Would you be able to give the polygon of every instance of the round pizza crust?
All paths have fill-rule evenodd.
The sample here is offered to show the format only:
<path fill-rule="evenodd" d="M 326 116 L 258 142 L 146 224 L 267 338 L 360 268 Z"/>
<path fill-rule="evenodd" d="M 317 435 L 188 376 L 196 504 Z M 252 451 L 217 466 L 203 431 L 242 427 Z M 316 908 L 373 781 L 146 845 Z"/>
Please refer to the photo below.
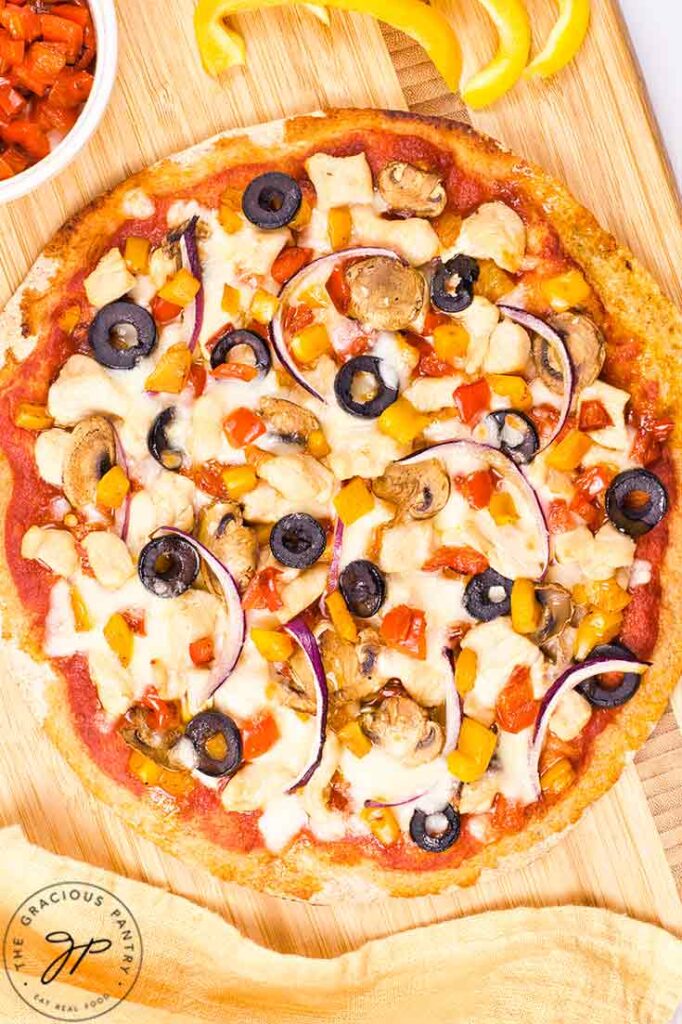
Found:
<path fill-rule="evenodd" d="M 310 153 L 343 140 L 362 141 L 363 133 L 374 132 L 420 140 L 451 154 L 459 166 L 491 181 L 504 181 L 517 195 L 538 206 L 599 297 L 615 328 L 642 344 L 642 368 L 648 379 L 659 383 L 661 399 L 677 421 L 670 446 L 675 479 L 682 477 L 682 378 L 675 369 L 682 356 L 682 315 L 628 250 L 618 244 L 559 182 L 462 123 L 392 111 L 366 110 L 333 110 L 223 134 L 145 169 L 99 198 L 64 226 L 46 248 L 0 317 L 0 344 L 4 361 L 0 382 L 5 387 L 21 369 L 21 361 L 45 340 L 40 331 L 59 302 L 61 290 L 84 266 L 92 266 L 107 247 L 107 240 L 130 216 L 131 197 L 137 189 L 155 197 L 170 196 L 232 166 L 269 163 Z M 93 760 L 76 729 L 66 694 L 66 682 L 52 668 L 31 633 L 31 621 L 13 586 L 3 543 L 0 549 L 0 588 L 6 640 L 14 639 L 43 669 L 39 676 L 45 730 L 87 787 L 136 829 L 174 855 L 203 866 L 220 878 L 281 896 L 323 903 L 344 899 L 367 900 L 389 895 L 409 898 L 474 884 L 484 870 L 521 866 L 534 858 L 616 782 L 624 766 L 653 730 L 682 671 L 682 623 L 673 603 L 682 592 L 682 513 L 673 495 L 668 521 L 669 541 L 662 566 L 659 638 L 644 685 L 595 740 L 589 764 L 567 794 L 521 832 L 507 835 L 471 856 L 456 868 L 410 871 L 387 869 L 359 853 L 353 864 L 334 862 L 333 847 L 300 838 L 278 857 L 263 849 L 232 852 L 202 836 L 189 819 L 167 814 L 144 795 L 141 799 L 106 774 Z M 4 458 L 0 462 L 0 529 L 3 533 L 13 474 Z"/>

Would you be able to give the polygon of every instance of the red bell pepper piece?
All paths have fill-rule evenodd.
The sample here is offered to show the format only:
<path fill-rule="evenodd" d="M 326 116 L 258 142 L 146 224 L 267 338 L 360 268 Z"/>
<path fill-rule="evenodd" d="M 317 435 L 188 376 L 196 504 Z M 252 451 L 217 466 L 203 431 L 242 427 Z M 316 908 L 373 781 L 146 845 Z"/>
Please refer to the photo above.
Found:
<path fill-rule="evenodd" d="M 245 761 L 251 761 L 267 752 L 272 747 L 279 737 L 280 733 L 275 719 L 271 712 L 266 711 L 241 724 L 241 730 L 243 745 L 243 757 Z"/>
<path fill-rule="evenodd" d="M 497 724 L 506 732 L 517 733 L 530 726 L 534 723 L 541 703 L 534 698 L 529 666 L 516 666 L 513 671 L 507 683 L 498 696 L 495 710 Z"/>
<path fill-rule="evenodd" d="M 271 269 L 271 275 L 278 284 L 282 285 L 297 273 L 312 260 L 313 253 L 312 249 L 295 246 L 291 246 L 282 250 L 275 260 Z"/>
<path fill-rule="evenodd" d="M 250 443 L 263 434 L 266 429 L 263 420 L 248 407 L 239 407 L 230 413 L 223 422 L 223 428 L 231 446 L 238 448 Z"/>
<path fill-rule="evenodd" d="M 326 282 L 326 290 L 336 309 L 343 315 L 347 312 L 350 301 L 350 289 L 345 274 L 345 267 L 342 265 L 337 265 Z"/>
<path fill-rule="evenodd" d="M 476 575 L 483 572 L 489 567 L 489 563 L 483 554 L 468 546 L 456 547 L 445 546 L 438 549 L 435 553 L 423 566 L 424 571 L 436 571 L 446 568 L 463 575 Z"/>
<path fill-rule="evenodd" d="M 459 386 L 453 393 L 453 397 L 460 416 L 465 423 L 470 424 L 485 410 L 490 407 L 491 391 L 486 379 L 482 378 L 472 383 Z"/>
<path fill-rule="evenodd" d="M 212 370 L 212 376 L 217 379 L 221 380 L 232 379 L 239 379 L 245 381 L 251 381 L 257 376 L 258 372 L 257 368 L 253 365 L 234 362 L 226 362 L 219 365 Z"/>
<path fill-rule="evenodd" d="M 214 642 L 212 636 L 207 636 L 198 639 L 189 644 L 189 649 L 190 657 L 193 663 L 199 667 L 207 665 L 214 660 L 215 653 L 214 650 Z"/>
<path fill-rule="evenodd" d="M 282 329 L 285 336 L 293 336 L 314 322 L 314 314 L 312 310 L 304 304 L 300 304 L 287 307 L 284 313 L 282 321 Z"/>
<path fill-rule="evenodd" d="M 613 425 L 612 418 L 602 403 L 597 400 L 588 400 L 581 404 L 579 416 L 579 429 L 582 431 L 599 430 Z"/>
<path fill-rule="evenodd" d="M 182 311 L 181 307 L 156 295 L 151 301 L 151 311 L 152 315 L 157 322 L 162 325 L 168 323 L 176 318 Z"/>
<path fill-rule="evenodd" d="M 422 660 L 426 658 L 426 624 L 424 612 L 406 605 L 398 605 L 390 610 L 385 616 L 380 628 L 380 635 L 387 644 L 405 653 Z"/>
<path fill-rule="evenodd" d="M 278 581 L 281 571 L 275 567 L 271 566 L 260 571 L 249 584 L 244 594 L 242 601 L 244 609 L 267 609 L 273 612 L 280 610 L 284 605 L 278 589 Z"/>
<path fill-rule="evenodd" d="M 464 477 L 458 477 L 455 481 L 456 487 L 465 498 L 471 507 L 479 510 L 488 507 L 490 500 L 495 489 L 495 480 L 491 471 L 486 469 L 475 472 Z"/>

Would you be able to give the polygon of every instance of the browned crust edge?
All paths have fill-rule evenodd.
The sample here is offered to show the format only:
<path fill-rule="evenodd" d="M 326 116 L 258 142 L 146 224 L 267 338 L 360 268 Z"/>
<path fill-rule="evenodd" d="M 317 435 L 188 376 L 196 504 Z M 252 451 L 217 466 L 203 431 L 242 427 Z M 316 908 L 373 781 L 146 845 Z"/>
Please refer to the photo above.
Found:
<path fill-rule="evenodd" d="M 58 232 L 0 318 L 0 340 L 8 343 L 9 355 L 0 377 L 0 385 L 9 380 L 59 300 L 60 289 L 75 273 L 96 261 L 111 234 L 127 219 L 121 203 L 131 188 L 140 188 L 156 196 L 171 195 L 231 166 L 271 161 L 374 130 L 416 137 L 451 152 L 462 169 L 506 182 L 531 202 L 542 206 L 544 215 L 601 299 L 616 327 L 643 342 L 643 369 L 647 377 L 659 381 L 663 401 L 670 406 L 677 421 L 671 446 L 676 479 L 682 469 L 682 377 L 669 370 L 682 353 L 682 316 L 643 267 L 571 195 L 563 185 L 462 123 L 398 112 L 371 110 L 332 110 L 323 115 L 302 116 L 259 129 L 229 132 L 142 171 L 97 199 Z M 383 895 L 420 896 L 474 883 L 483 870 L 526 863 L 581 816 L 582 812 L 614 784 L 632 753 L 643 744 L 663 712 L 682 669 L 682 626 L 671 602 L 682 590 L 682 515 L 676 505 L 669 518 L 670 541 L 663 563 L 659 639 L 645 685 L 596 740 L 589 765 L 567 796 L 522 832 L 502 838 L 473 856 L 458 868 L 420 872 L 389 870 L 364 857 L 348 867 L 335 864 L 325 845 L 298 840 L 279 858 L 264 852 L 230 852 L 195 833 L 190 822 L 162 814 L 150 799 L 139 799 L 109 777 L 93 761 L 72 723 L 63 679 L 53 674 L 44 691 L 47 733 L 86 786 L 140 832 L 174 855 L 196 862 L 222 878 L 274 894 L 325 903 L 342 898 L 368 899 Z M 37 663 L 47 660 L 29 633 L 29 620 L 12 585 L 1 544 L 0 566 L 5 570 L 0 585 L 6 636 L 15 638 Z M 0 515 L 2 527 L 12 483 L 11 467 L 0 462 Z"/>

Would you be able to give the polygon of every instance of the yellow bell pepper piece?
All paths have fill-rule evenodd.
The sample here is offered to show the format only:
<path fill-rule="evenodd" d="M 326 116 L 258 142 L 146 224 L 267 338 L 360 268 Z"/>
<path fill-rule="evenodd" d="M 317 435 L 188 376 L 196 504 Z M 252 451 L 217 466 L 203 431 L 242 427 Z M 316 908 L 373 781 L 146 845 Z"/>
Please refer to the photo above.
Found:
<path fill-rule="evenodd" d="M 227 204 L 223 203 L 219 206 L 218 217 L 220 223 L 224 231 L 228 234 L 234 234 L 240 231 L 244 222 L 242 217 L 239 212 Z"/>
<path fill-rule="evenodd" d="M 352 220 L 349 208 L 346 206 L 332 208 L 328 214 L 328 234 L 330 245 L 333 251 L 337 251 L 348 247 L 351 238 L 352 228 Z"/>
<path fill-rule="evenodd" d="M 569 760 L 565 758 L 561 758 L 542 774 L 540 778 L 540 783 L 542 791 L 553 795 L 557 795 L 569 787 L 573 782 L 575 778 L 575 772 Z"/>
<path fill-rule="evenodd" d="M 354 620 L 347 607 L 343 596 L 339 590 L 335 590 L 326 597 L 326 605 L 333 625 L 336 631 L 341 638 L 355 644 L 358 638 L 358 631 Z"/>
<path fill-rule="evenodd" d="M 36 430 L 43 430 L 49 428 L 53 425 L 53 418 L 50 416 L 46 407 L 38 404 L 21 402 L 17 409 L 14 418 L 15 425 L 23 429 Z"/>
<path fill-rule="evenodd" d="M 374 508 L 375 501 L 373 496 L 362 479 L 357 477 L 343 487 L 336 496 L 333 503 L 337 513 L 345 526 L 349 526 Z"/>
<path fill-rule="evenodd" d="M 232 466 L 225 469 L 221 474 L 223 482 L 230 498 L 234 500 L 239 500 L 242 496 L 256 488 L 258 480 L 255 468 L 249 464 L 240 466 Z"/>
<path fill-rule="evenodd" d="M 482 296 L 495 303 L 515 287 L 515 282 L 513 278 L 499 267 L 491 260 L 480 260 L 479 265 L 479 276 L 474 285 L 474 294 Z"/>
<path fill-rule="evenodd" d="M 80 592 L 76 587 L 70 587 L 70 598 L 74 619 L 74 623 L 76 632 L 86 632 L 91 630 L 93 625 L 91 618 L 86 605 Z"/>
<path fill-rule="evenodd" d="M 531 31 L 529 17 L 523 0 L 479 0 L 495 25 L 499 38 L 498 50 L 492 61 L 468 80 L 461 90 L 462 98 L 467 105 L 475 109 L 485 107 L 502 97 L 520 78 L 526 66 L 531 46 Z"/>
<path fill-rule="evenodd" d="M 576 269 L 572 269 L 554 277 L 546 279 L 540 283 L 542 294 L 556 312 L 564 312 L 574 307 L 584 304 L 591 295 L 591 288 L 581 272 Z"/>
<path fill-rule="evenodd" d="M 453 322 L 448 324 L 438 325 L 433 332 L 433 342 L 435 353 L 439 359 L 452 365 L 456 365 L 458 360 L 466 356 L 470 340 L 470 336 L 463 324 Z"/>
<path fill-rule="evenodd" d="M 441 243 L 442 247 L 447 249 L 452 247 L 455 243 L 459 235 L 462 223 L 462 217 L 451 210 L 445 210 L 431 222 Z"/>
<path fill-rule="evenodd" d="M 271 630 L 252 628 L 250 632 L 251 639 L 262 657 L 269 662 L 284 662 L 290 658 L 294 650 L 294 642 L 287 634 L 276 630 Z"/>
<path fill-rule="evenodd" d="M 126 240 L 124 250 L 124 258 L 127 266 L 131 273 L 138 274 L 143 274 L 147 272 L 151 245 L 149 239 L 133 236 L 129 236 Z"/>
<path fill-rule="evenodd" d="M 293 336 L 291 343 L 291 350 L 297 362 L 301 364 L 310 364 L 314 362 L 322 355 L 331 350 L 331 343 L 327 329 L 323 324 L 312 323 Z"/>
<path fill-rule="evenodd" d="M 574 429 L 568 432 L 550 451 L 546 459 L 546 464 L 554 469 L 565 472 L 570 472 L 577 469 L 593 442 L 589 436 Z"/>
<path fill-rule="evenodd" d="M 337 735 L 342 744 L 353 753 L 356 757 L 361 758 L 365 757 L 370 751 L 372 747 L 371 742 L 362 729 L 358 721 L 354 720 L 346 724 L 338 731 Z"/>
<path fill-rule="evenodd" d="M 508 398 L 511 407 L 523 411 L 527 411 L 533 407 L 533 398 L 525 380 L 519 376 L 503 374 L 488 374 L 486 379 L 492 391 L 497 395 Z"/>
<path fill-rule="evenodd" d="M 308 438 L 307 445 L 308 452 L 315 458 L 320 459 L 326 456 L 330 453 L 331 449 L 322 430 L 313 430 Z"/>
<path fill-rule="evenodd" d="M 103 629 L 104 636 L 111 649 L 116 655 L 124 668 L 128 667 L 132 658 L 134 639 L 134 635 L 123 616 L 119 613 L 114 613 L 108 620 Z"/>
<path fill-rule="evenodd" d="M 497 734 L 472 718 L 465 717 L 462 723 L 457 748 L 446 758 L 449 771 L 463 782 L 473 782 L 482 777 L 489 765 L 497 743 Z"/>
<path fill-rule="evenodd" d="M 474 650 L 467 648 L 462 648 L 458 656 L 455 665 L 455 671 L 454 675 L 456 688 L 460 696 L 464 696 L 474 688 L 478 665 L 478 660 L 477 655 Z"/>
<path fill-rule="evenodd" d="M 590 0 L 558 0 L 559 8 L 559 16 L 547 39 L 545 46 L 528 66 L 523 74 L 529 77 L 548 77 L 556 73 L 568 64 L 575 56 L 584 42 L 590 24 Z"/>
<path fill-rule="evenodd" d="M 131 773 L 146 785 L 157 785 L 163 770 L 161 766 L 145 755 L 141 751 L 133 750 L 128 761 L 128 767 Z"/>
<path fill-rule="evenodd" d="M 515 504 L 512 497 L 508 492 L 499 491 L 492 494 L 488 508 L 491 515 L 496 525 L 501 526 L 515 523 L 519 518 Z"/>
<path fill-rule="evenodd" d="M 451 90 L 457 92 L 461 68 L 461 51 L 457 37 L 446 18 L 436 10 L 419 0 L 358 0 L 321 0 L 318 6 L 368 14 L 407 34 L 423 47 Z M 295 5 L 301 0 L 199 0 L 195 10 L 194 25 L 200 53 L 205 70 L 214 77 L 234 66 L 245 64 L 245 44 L 241 35 L 227 27 L 224 20 L 234 15 L 264 7 Z"/>
<path fill-rule="evenodd" d="M 535 585 L 531 579 L 517 578 L 513 583 L 511 595 L 511 616 L 513 629 L 519 634 L 526 635 L 534 633 L 538 628 L 541 620 L 542 610 L 536 596 Z"/>
<path fill-rule="evenodd" d="M 595 646 L 607 643 L 616 638 L 620 632 L 622 621 L 622 615 L 618 612 L 595 611 L 588 614 L 580 621 L 577 632 L 574 655 L 576 660 L 584 660 L 590 653 Z"/>
<path fill-rule="evenodd" d="M 240 311 L 240 293 L 238 289 L 228 284 L 224 284 L 221 306 L 222 311 L 231 316 L 236 316 Z"/>
<path fill-rule="evenodd" d="M 130 481 L 120 466 L 115 465 L 99 480 L 96 491 L 96 500 L 97 504 L 110 510 L 119 509 L 130 489 Z"/>
<path fill-rule="evenodd" d="M 182 267 L 165 283 L 158 293 L 160 298 L 177 306 L 184 308 L 192 303 L 201 287 L 201 283 L 186 268 Z"/>
<path fill-rule="evenodd" d="M 69 306 L 59 317 L 58 323 L 61 330 L 70 335 L 73 331 L 80 320 L 81 314 L 79 306 Z"/>
<path fill-rule="evenodd" d="M 408 445 L 425 429 L 429 422 L 428 417 L 418 412 L 405 397 L 400 397 L 382 412 L 377 421 L 380 430 L 401 444 Z"/>
<path fill-rule="evenodd" d="M 605 612 L 618 612 L 623 611 L 631 601 L 631 595 L 618 584 L 613 577 L 605 581 L 586 581 L 575 586 L 572 593 L 576 602 L 581 605 L 590 605 L 597 610 Z"/>
<path fill-rule="evenodd" d="M 270 323 L 278 309 L 279 303 L 279 298 L 275 295 L 260 288 L 256 290 L 252 299 L 250 312 L 252 317 L 258 322 L 265 325 Z"/>
<path fill-rule="evenodd" d="M 172 771 L 162 767 L 158 779 L 158 785 L 168 794 L 174 796 L 182 796 L 191 791 L 195 787 L 195 782 L 191 774 L 186 771 Z"/>
<path fill-rule="evenodd" d="M 323 284 L 313 284 L 303 292 L 300 293 L 299 300 L 302 304 L 307 306 L 311 309 L 319 309 L 328 307 L 330 302 L 329 295 Z"/>
<path fill-rule="evenodd" d="M 294 231 L 300 231 L 308 225 L 312 217 L 312 206 L 305 196 L 302 199 L 301 204 L 297 213 L 289 225 L 290 229 Z"/>
<path fill-rule="evenodd" d="M 400 828 L 396 817 L 391 808 L 384 808 L 364 807 L 359 816 L 368 826 L 374 836 L 382 845 L 387 847 L 393 845 L 398 839 L 400 835 Z"/>
<path fill-rule="evenodd" d="M 180 343 L 173 345 L 162 355 L 152 373 L 146 378 L 145 389 L 149 391 L 177 394 L 181 392 L 187 383 L 192 364 L 192 355 L 187 345 Z"/>

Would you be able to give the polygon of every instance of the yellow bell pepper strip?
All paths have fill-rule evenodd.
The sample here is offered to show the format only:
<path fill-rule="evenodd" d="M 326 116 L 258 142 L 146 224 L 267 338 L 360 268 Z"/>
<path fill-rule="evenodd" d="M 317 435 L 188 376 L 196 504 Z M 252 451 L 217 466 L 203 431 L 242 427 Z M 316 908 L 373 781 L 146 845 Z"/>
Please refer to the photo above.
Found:
<path fill-rule="evenodd" d="M 115 465 L 98 481 L 96 492 L 96 498 L 97 504 L 112 511 L 121 507 L 130 489 L 130 481 L 121 466 Z"/>
<path fill-rule="evenodd" d="M 326 601 L 327 609 L 334 627 L 339 636 L 344 640 L 354 643 L 358 641 L 358 631 L 353 618 L 348 609 L 342 594 L 339 590 L 334 590 L 327 596 Z"/>
<path fill-rule="evenodd" d="M 32 403 L 27 403 L 21 402 L 15 412 L 14 419 L 15 425 L 21 428 L 31 430 L 43 430 L 49 428 L 53 425 L 53 419 L 49 414 L 46 406 Z"/>
<path fill-rule="evenodd" d="M 368 14 L 404 32 L 422 46 L 452 91 L 457 91 L 461 69 L 461 49 L 456 35 L 444 16 L 420 0 L 323 0 L 318 6 Z M 195 11 L 194 26 L 201 57 L 205 70 L 214 77 L 234 66 L 245 64 L 245 43 L 240 34 L 226 26 L 225 20 L 231 16 L 264 7 L 300 5 L 301 0 L 199 0 Z"/>
<path fill-rule="evenodd" d="M 523 75 L 529 77 L 539 77 L 546 78 L 556 73 L 564 67 L 574 58 L 584 42 L 590 24 L 590 0 L 558 0 L 559 8 L 559 16 L 547 39 L 545 46 L 527 67 Z"/>
<path fill-rule="evenodd" d="M 345 725 L 338 731 L 337 735 L 342 744 L 353 753 L 355 757 L 362 758 L 368 754 L 371 750 L 372 744 L 357 720 L 353 720 Z"/>
<path fill-rule="evenodd" d="M 345 526 L 349 526 L 374 508 L 374 497 L 363 480 L 356 477 L 344 486 L 334 498 L 334 504 L 337 514 Z"/>
<path fill-rule="evenodd" d="M 478 109 L 493 103 L 503 96 L 520 78 L 527 64 L 531 45 L 531 31 L 529 17 L 523 0 L 480 0 L 495 25 L 499 38 L 498 50 L 492 61 L 469 79 L 461 90 L 462 99 L 471 108 Z"/>

